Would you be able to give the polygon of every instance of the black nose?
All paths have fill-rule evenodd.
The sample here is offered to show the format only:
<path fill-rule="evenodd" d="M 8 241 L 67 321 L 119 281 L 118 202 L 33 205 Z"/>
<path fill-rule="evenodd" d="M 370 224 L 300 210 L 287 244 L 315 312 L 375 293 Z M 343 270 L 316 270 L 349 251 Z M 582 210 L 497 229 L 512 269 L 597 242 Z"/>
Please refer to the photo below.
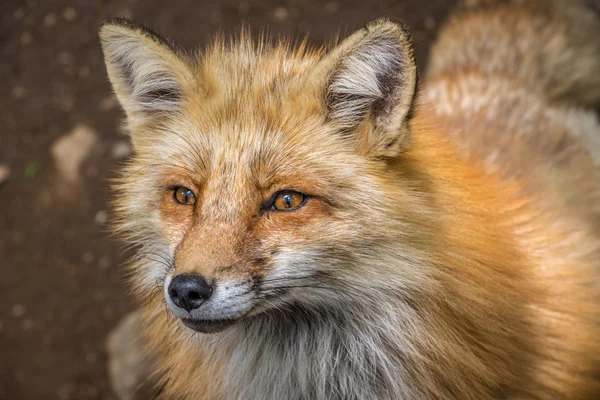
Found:
<path fill-rule="evenodd" d="M 188 312 L 199 307 L 203 302 L 211 297 L 213 290 L 212 286 L 208 284 L 204 278 L 198 275 L 177 275 L 171 282 L 169 285 L 168 292 L 171 299 L 175 305 L 188 311 Z"/>

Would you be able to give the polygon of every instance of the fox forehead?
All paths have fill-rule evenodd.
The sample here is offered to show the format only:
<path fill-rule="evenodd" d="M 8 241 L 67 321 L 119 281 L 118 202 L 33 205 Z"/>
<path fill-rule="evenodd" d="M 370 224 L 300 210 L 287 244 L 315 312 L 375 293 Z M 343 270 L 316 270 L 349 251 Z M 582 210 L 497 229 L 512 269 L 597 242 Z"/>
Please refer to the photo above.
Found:
<path fill-rule="evenodd" d="M 322 93 L 317 93 L 303 80 L 317 58 L 313 52 L 311 61 L 291 52 L 282 44 L 267 51 L 259 47 L 247 48 L 240 44 L 225 51 L 215 46 L 195 62 L 194 69 L 200 83 L 194 89 L 183 91 L 180 110 L 135 129 L 144 130 L 136 136 L 148 138 L 137 150 L 142 158 L 177 167 L 180 174 L 204 186 L 208 185 L 223 196 L 230 192 L 241 192 L 243 187 L 256 186 L 263 189 L 291 187 L 303 177 L 303 190 L 311 181 L 310 177 L 320 177 L 319 182 L 326 182 L 328 176 L 338 181 L 344 177 L 344 173 L 331 174 L 337 169 L 353 170 L 353 164 L 364 164 L 365 160 L 356 154 L 353 141 L 337 132 L 335 126 L 329 126 L 323 108 Z M 317 186 L 318 182 L 313 180 L 310 186 Z"/>
<path fill-rule="evenodd" d="M 304 43 L 297 47 L 292 47 L 287 41 L 281 41 L 274 44 L 269 44 L 261 40 L 255 41 L 243 33 L 240 38 L 227 41 L 219 38 L 191 63 L 208 93 L 213 89 L 223 89 L 222 83 L 230 88 L 251 92 L 267 87 L 271 89 L 278 89 L 278 85 L 293 83 L 310 71 L 323 55 L 324 50 L 307 47 Z"/>
<path fill-rule="evenodd" d="M 311 153 L 318 159 L 330 144 L 339 151 L 341 138 L 328 130 L 322 95 L 305 80 L 320 56 L 319 50 L 305 51 L 303 46 L 293 50 L 284 42 L 273 45 L 253 41 L 243 35 L 238 41 L 225 42 L 219 39 L 200 56 L 188 59 L 187 63 L 195 78 L 194 85 L 186 85 L 181 94 L 179 109 L 140 126 L 131 127 L 133 136 L 145 138 L 139 152 L 178 158 L 188 153 L 195 158 L 194 163 L 203 170 L 225 168 L 227 161 L 234 160 L 249 167 L 252 163 L 273 168 L 288 164 L 301 153 L 308 157 Z"/>

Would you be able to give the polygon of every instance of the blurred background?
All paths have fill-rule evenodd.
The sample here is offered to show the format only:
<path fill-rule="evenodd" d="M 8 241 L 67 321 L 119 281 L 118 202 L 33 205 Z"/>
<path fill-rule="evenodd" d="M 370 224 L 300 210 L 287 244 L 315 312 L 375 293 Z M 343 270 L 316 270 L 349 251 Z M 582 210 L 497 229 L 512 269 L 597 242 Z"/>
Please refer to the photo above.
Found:
<path fill-rule="evenodd" d="M 318 45 L 328 41 L 338 32 L 346 34 L 380 15 L 403 19 L 411 29 L 420 66 L 425 67 L 428 49 L 445 17 L 454 4 L 454 0 L 365 0 L 343 1 L 311 0 L 263 1 L 225 0 L 172 0 L 161 2 L 132 0 L 1 0 L 0 46 L 0 289 L 0 399 L 116 399 L 107 376 L 106 337 L 125 314 L 136 308 L 134 299 L 128 295 L 122 267 L 128 256 L 120 242 L 109 235 L 110 207 L 110 180 L 131 151 L 128 138 L 119 127 L 123 114 L 110 89 L 96 32 L 104 19 L 116 16 L 128 17 L 152 28 L 190 50 L 207 43 L 216 31 L 237 31 L 245 23 L 256 33 L 263 28 L 275 35 L 302 37 L 308 34 L 311 43 Z"/>

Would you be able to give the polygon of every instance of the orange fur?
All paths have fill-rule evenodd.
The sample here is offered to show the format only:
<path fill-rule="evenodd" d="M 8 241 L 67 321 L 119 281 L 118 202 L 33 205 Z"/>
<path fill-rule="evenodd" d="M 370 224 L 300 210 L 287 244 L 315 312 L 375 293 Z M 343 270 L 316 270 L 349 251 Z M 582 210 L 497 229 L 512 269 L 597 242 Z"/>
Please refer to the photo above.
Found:
<path fill-rule="evenodd" d="M 125 23 L 109 24 L 102 33 L 111 79 L 126 110 L 136 154 L 118 186 L 119 229 L 141 248 L 132 278 L 145 307 L 150 350 L 157 352 L 167 398 L 342 398 L 363 397 L 467 399 L 592 399 L 600 396 L 600 182 L 597 140 L 600 128 L 595 115 L 569 105 L 581 82 L 567 83 L 560 92 L 549 92 L 545 82 L 524 81 L 531 71 L 511 73 L 510 57 L 487 58 L 486 38 L 464 39 L 459 15 L 440 40 L 453 45 L 435 47 L 432 66 L 418 100 L 413 100 L 415 68 L 405 29 L 385 20 L 373 23 L 330 51 L 289 48 L 288 44 L 256 44 L 245 36 L 233 44 L 219 40 L 201 56 L 190 60 L 169 47 L 160 48 L 161 60 L 177 59 L 173 72 L 163 65 L 151 71 L 159 39 Z M 235 315 L 235 323 L 219 334 L 196 334 L 177 318 L 164 281 L 180 274 L 201 274 L 223 293 L 245 283 L 251 292 L 281 271 L 296 286 L 254 299 L 252 307 Z M 525 27 L 533 14 L 518 4 L 500 2 L 464 16 L 469 31 L 488 28 L 485 24 L 510 17 Z M 294 190 L 310 196 L 304 206 L 292 212 L 271 212 L 264 203 L 280 190 Z M 149 60 L 145 71 L 119 69 L 120 49 L 134 42 L 142 49 L 138 56 Z M 196 206 L 177 205 L 172 196 L 172 185 L 188 186 L 196 195 Z M 161 296 L 149 296 L 157 278 L 169 306 L 167 312 Z M 209 298 L 210 316 L 225 313 Z M 129 109 L 137 92 L 146 105 Z M 295 281 L 288 274 L 307 273 L 305 280 Z M 577 76 L 593 86 L 597 77 Z M 481 49 L 476 58 L 464 48 Z M 500 50 L 512 55 L 512 43 Z"/>

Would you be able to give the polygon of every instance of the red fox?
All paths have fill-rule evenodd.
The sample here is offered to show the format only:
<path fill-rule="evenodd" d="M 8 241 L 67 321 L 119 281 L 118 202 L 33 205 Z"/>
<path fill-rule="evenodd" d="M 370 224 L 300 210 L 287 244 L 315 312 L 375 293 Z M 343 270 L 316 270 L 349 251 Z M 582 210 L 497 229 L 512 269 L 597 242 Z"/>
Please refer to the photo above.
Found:
<path fill-rule="evenodd" d="M 103 24 L 100 34 L 110 81 L 124 109 L 135 152 L 116 185 L 117 228 L 138 251 L 130 272 L 147 320 L 145 332 L 163 378 L 165 399 L 600 399 L 600 123 L 592 110 L 600 101 L 600 17 L 596 1 L 467 1 L 441 32 L 420 85 L 409 32 L 402 24 L 385 18 L 374 21 L 337 44 L 317 50 L 304 43 L 254 41 L 246 32 L 236 39 L 217 38 L 204 52 L 191 56 L 158 35 L 128 20 L 114 19 Z"/>

